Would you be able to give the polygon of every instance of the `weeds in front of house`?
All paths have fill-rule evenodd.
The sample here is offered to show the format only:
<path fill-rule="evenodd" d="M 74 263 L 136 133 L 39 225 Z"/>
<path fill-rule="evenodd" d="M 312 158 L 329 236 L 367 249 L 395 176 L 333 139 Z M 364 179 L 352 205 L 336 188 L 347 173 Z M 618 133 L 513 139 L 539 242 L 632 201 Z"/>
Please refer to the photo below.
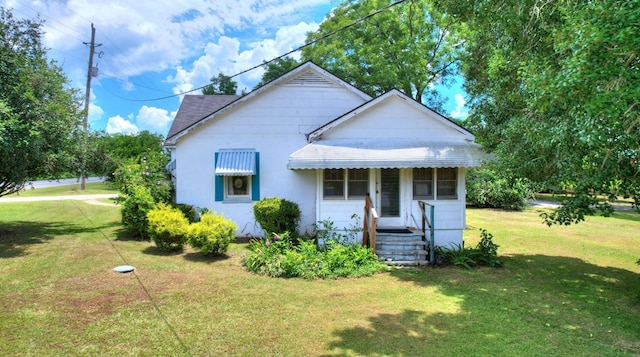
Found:
<path fill-rule="evenodd" d="M 280 235 L 276 234 L 271 238 L 252 240 L 248 247 L 250 252 L 241 258 L 244 265 L 251 272 L 272 277 L 284 277 L 288 278 L 297 277 L 308 279 L 333 279 L 345 277 L 356 277 L 369 276 L 386 269 L 385 265 L 379 262 L 377 258 L 370 248 L 364 247 L 335 239 L 328 239 L 320 248 L 313 240 L 300 240 L 296 245 L 288 232 Z"/>
<path fill-rule="evenodd" d="M 498 258 L 498 245 L 493 242 L 493 235 L 484 229 L 481 229 L 481 238 L 477 245 L 473 248 L 465 247 L 461 245 L 455 245 L 450 248 L 440 247 L 436 247 L 435 252 L 438 257 L 437 261 L 441 264 L 451 264 L 469 269 L 475 266 L 502 267 L 502 263 Z"/>

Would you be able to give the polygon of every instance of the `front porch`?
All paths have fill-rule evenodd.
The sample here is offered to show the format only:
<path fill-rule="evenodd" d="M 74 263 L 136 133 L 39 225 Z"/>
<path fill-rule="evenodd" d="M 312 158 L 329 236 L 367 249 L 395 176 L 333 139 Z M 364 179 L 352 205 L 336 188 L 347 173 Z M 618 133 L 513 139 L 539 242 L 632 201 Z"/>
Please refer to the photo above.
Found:
<path fill-rule="evenodd" d="M 435 260 L 434 248 L 434 227 L 435 207 L 429 203 L 418 201 L 421 213 L 421 228 L 397 226 L 393 227 L 387 226 L 378 226 L 378 214 L 368 194 L 365 200 L 362 242 L 362 246 L 370 246 L 381 260 L 388 264 L 408 266 L 413 265 L 417 266 L 422 265 L 433 264 Z"/>

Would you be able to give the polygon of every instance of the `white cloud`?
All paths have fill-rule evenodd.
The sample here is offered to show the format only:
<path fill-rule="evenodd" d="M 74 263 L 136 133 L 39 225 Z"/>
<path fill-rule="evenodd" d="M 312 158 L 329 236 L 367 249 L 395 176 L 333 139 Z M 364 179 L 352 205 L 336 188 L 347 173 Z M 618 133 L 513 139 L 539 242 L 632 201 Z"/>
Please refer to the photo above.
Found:
<path fill-rule="evenodd" d="M 104 112 L 102 108 L 96 104 L 92 102 L 91 102 L 89 106 L 89 111 L 88 122 L 91 123 L 95 122 L 100 120 L 104 114 Z"/>
<path fill-rule="evenodd" d="M 81 76 L 85 73 L 88 48 L 83 42 L 89 42 L 91 37 L 91 25 L 95 25 L 97 46 L 95 62 L 100 64 L 101 72 L 119 78 L 138 75 L 147 71 L 160 71 L 178 66 L 181 62 L 198 54 L 209 43 L 230 32 L 241 33 L 250 28 L 253 35 L 269 33 L 293 23 L 302 21 L 317 6 L 330 4 L 332 0 L 249 0 L 245 1 L 227 0 L 186 2 L 166 0 L 111 0 L 107 2 L 85 0 L 63 1 L 17 1 L 7 0 L 7 5 L 20 17 L 34 18 L 39 15 L 44 20 L 45 46 L 52 49 L 52 55 L 60 62 L 76 62 L 81 70 L 76 74 Z"/>
<path fill-rule="evenodd" d="M 457 93 L 456 93 L 454 97 L 456 102 L 456 106 L 455 108 L 450 114 L 451 117 L 460 119 L 464 119 L 469 116 L 468 109 L 464 106 L 466 105 L 466 101 L 462 95 L 463 94 Z"/>
<path fill-rule="evenodd" d="M 106 128 L 106 132 L 110 134 L 118 133 L 129 134 L 137 134 L 139 131 L 138 127 L 129 121 L 125 119 L 118 115 L 114 117 L 109 118 Z"/>
<path fill-rule="evenodd" d="M 193 62 L 191 70 L 181 67 L 176 70 L 176 75 L 168 77 L 167 81 L 177 83 L 173 89 L 173 93 L 182 93 L 207 84 L 211 78 L 221 72 L 226 75 L 233 75 L 247 69 L 260 64 L 265 60 L 270 60 L 290 51 L 303 44 L 306 38 L 306 33 L 318 29 L 318 24 L 313 23 L 309 24 L 301 22 L 296 25 L 282 27 L 276 33 L 274 38 L 269 38 L 251 43 L 246 50 L 240 52 L 241 44 L 238 39 L 225 36 L 221 36 L 216 43 L 207 43 L 203 54 Z M 238 91 L 245 90 L 249 91 L 259 82 L 264 71 L 261 67 L 240 76 L 232 78 L 238 83 Z M 299 53 L 294 53 L 293 58 L 299 58 Z"/>
<path fill-rule="evenodd" d="M 169 125 L 175 116 L 175 113 L 171 113 L 171 115 L 169 115 L 168 111 L 164 109 L 153 107 L 149 107 L 145 105 L 140 108 L 140 109 L 136 117 L 136 122 L 139 127 L 147 129 L 152 132 L 157 132 L 167 134 Z"/>

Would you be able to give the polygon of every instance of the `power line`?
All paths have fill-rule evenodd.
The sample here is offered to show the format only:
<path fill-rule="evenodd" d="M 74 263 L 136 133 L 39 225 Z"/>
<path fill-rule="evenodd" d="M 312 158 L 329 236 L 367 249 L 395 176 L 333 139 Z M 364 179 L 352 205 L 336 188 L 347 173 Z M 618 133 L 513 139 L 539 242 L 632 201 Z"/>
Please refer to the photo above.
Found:
<path fill-rule="evenodd" d="M 332 36 L 369 19 L 374 16 L 406 1 L 407 0 L 400 0 L 381 8 L 363 17 L 357 19 L 351 23 L 337 29 L 316 39 L 272 59 L 227 77 L 229 78 L 233 78 L 241 75 L 261 67 L 285 57 Z M 187 91 L 167 96 L 149 99 L 124 99 L 133 102 L 158 101 L 184 95 L 207 87 L 210 83 Z"/>

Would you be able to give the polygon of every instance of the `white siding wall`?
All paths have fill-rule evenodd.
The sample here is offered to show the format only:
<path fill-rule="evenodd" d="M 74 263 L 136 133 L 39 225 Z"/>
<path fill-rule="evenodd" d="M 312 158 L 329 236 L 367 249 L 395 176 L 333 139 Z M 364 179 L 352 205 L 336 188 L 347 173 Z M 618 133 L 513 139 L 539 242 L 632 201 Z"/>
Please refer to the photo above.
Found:
<path fill-rule="evenodd" d="M 286 85 L 280 85 L 250 98 L 250 102 L 239 105 L 182 137 L 177 143 L 175 152 L 177 181 L 177 202 L 190 204 L 202 208 L 206 207 L 224 215 L 238 224 L 238 235 L 262 236 L 262 230 L 256 225 L 253 215 L 253 202 L 232 203 L 215 201 L 214 153 L 224 148 L 253 148 L 260 153 L 260 197 L 281 197 L 298 203 L 302 212 L 301 231 L 310 231 L 316 220 L 316 175 L 312 170 L 293 171 L 286 168 L 289 155 L 307 144 L 305 134 L 364 102 L 362 98 L 342 87 Z"/>
<path fill-rule="evenodd" d="M 435 226 L 434 238 L 436 246 L 442 246 L 450 248 L 454 245 L 462 245 L 463 237 L 463 231 L 466 227 L 466 191 L 465 187 L 466 171 L 462 168 L 458 168 L 458 188 L 457 186 L 458 199 L 454 200 L 426 200 L 425 202 L 434 205 Z M 421 213 L 417 201 L 413 201 L 411 207 L 412 226 L 421 228 Z M 427 211 L 427 217 L 430 212 Z"/>
<path fill-rule="evenodd" d="M 367 139 L 378 138 L 385 140 L 392 139 L 418 139 L 422 140 L 429 139 L 439 142 L 448 141 L 464 141 L 465 137 L 451 126 L 441 123 L 442 118 L 436 118 L 437 114 L 433 113 L 425 114 L 425 112 L 407 104 L 404 99 L 393 96 L 372 109 L 356 115 L 356 120 L 348 120 L 334 129 L 323 134 L 323 139 L 351 139 L 365 136 Z M 427 117 L 431 116 L 433 120 Z"/>

